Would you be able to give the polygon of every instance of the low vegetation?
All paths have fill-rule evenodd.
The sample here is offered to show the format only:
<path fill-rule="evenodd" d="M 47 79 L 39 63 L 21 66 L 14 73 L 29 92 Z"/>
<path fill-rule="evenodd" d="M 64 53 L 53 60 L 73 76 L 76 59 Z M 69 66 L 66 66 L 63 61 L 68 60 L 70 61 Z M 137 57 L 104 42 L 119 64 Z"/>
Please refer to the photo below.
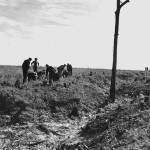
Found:
<path fill-rule="evenodd" d="M 116 149 L 120 150 L 129 149 L 149 149 L 150 147 L 149 123 L 150 115 L 150 103 L 149 99 L 150 89 L 149 77 L 145 77 L 145 73 L 142 71 L 124 71 L 120 70 L 117 72 L 116 95 L 116 99 L 115 103 L 110 103 L 109 96 L 109 91 L 111 74 L 111 70 L 99 69 L 85 69 L 73 68 L 73 75 L 69 77 L 60 79 L 59 81 L 55 82 L 53 86 L 46 85 L 44 80 L 41 79 L 36 81 L 32 81 L 26 84 L 22 85 L 22 76 L 21 67 L 17 66 L 0 66 L 0 149 L 7 149 L 24 150 L 28 149 L 45 150 L 51 149 L 52 150 L 109 150 Z"/>

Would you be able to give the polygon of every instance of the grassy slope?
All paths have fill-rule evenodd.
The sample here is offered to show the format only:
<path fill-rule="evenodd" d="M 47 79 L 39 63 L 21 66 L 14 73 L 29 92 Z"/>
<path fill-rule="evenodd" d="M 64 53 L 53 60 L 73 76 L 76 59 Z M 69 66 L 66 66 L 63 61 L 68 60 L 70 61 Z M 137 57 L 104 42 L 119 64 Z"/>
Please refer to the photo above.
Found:
<path fill-rule="evenodd" d="M 111 73 L 110 70 L 100 69 L 79 69 L 77 68 L 73 70 L 73 76 L 59 81 L 54 83 L 54 87 L 44 86 L 42 81 L 31 82 L 25 86 L 21 84 L 19 88 L 15 87 L 16 80 L 22 80 L 22 75 L 21 68 L 17 66 L 0 66 L 0 124 L 1 128 L 0 131 L 2 136 L 7 137 L 5 141 L 1 140 L 0 144 L 1 148 L 26 149 L 30 146 L 36 149 L 54 149 L 58 146 L 58 150 L 65 147 L 71 150 L 76 148 L 74 147 L 81 147 L 85 150 L 85 146 L 78 144 L 83 142 L 90 150 L 96 150 L 101 147 L 101 149 L 133 149 L 137 146 L 137 149 L 143 149 L 148 147 L 149 137 L 149 102 L 142 104 L 138 100 L 137 96 L 141 90 L 145 95 L 149 96 L 149 79 L 145 84 L 144 73 L 141 71 L 118 71 L 117 80 L 117 98 L 116 103 L 107 105 L 110 83 L 110 77 Z M 53 133 L 48 139 L 36 128 L 38 125 L 44 123 L 48 129 L 53 129 L 55 132 L 66 135 L 62 137 Z M 40 144 L 33 146 L 29 144 L 39 140 L 33 133 L 29 132 L 31 128 L 45 139 L 47 140 Z M 74 120 L 68 118 L 68 116 L 74 107 L 77 107 L 81 117 Z M 27 132 L 28 134 L 23 136 L 21 132 Z M 80 103 L 76 103 L 76 99 L 80 99 Z M 6 132 L 3 128 L 9 129 Z M 22 129 L 22 126 L 26 126 L 27 127 Z M 11 134 L 11 136 L 7 135 Z"/>

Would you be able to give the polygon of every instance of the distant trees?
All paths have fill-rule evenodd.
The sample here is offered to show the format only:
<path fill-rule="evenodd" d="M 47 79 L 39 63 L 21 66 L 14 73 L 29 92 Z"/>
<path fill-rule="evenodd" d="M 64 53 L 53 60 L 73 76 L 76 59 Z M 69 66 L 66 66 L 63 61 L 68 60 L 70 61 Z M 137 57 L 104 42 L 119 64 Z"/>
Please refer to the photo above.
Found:
<path fill-rule="evenodd" d="M 124 0 L 126 1 L 122 2 L 119 0 L 117 0 L 117 8 L 115 14 L 115 27 L 114 40 L 113 55 L 113 59 L 112 70 L 111 83 L 110 90 L 110 94 L 111 102 L 114 102 L 115 100 L 115 88 L 116 78 L 116 74 L 117 58 L 117 49 L 118 37 L 119 25 L 119 21 L 120 11 L 123 6 L 129 2 L 129 0 Z"/>

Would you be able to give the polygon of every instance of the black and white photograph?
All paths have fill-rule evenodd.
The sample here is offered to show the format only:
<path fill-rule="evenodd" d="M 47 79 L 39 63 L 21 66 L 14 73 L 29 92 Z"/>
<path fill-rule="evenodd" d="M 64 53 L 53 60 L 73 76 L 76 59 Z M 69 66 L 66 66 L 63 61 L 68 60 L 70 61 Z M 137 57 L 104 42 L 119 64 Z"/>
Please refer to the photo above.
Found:
<path fill-rule="evenodd" d="M 150 0 L 63 0 L 0 0 L 0 49 L 1 53 L 0 62 L 0 150 L 150 150 L 150 45 L 150 23 L 149 19 L 150 11 L 149 7 L 150 5 Z"/>

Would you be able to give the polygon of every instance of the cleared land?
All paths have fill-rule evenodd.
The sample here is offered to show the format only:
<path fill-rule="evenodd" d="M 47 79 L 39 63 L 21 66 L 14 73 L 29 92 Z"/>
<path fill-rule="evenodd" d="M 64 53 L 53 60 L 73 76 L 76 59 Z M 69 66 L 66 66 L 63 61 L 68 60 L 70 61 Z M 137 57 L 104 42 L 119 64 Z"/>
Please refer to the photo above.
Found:
<path fill-rule="evenodd" d="M 53 87 L 44 84 L 43 80 L 32 81 L 26 85 L 22 85 L 22 76 L 21 67 L 17 66 L 0 66 L 0 149 L 6 149 L 25 150 L 29 149 L 40 150 L 99 150 L 109 150 L 116 149 L 120 150 L 129 149 L 150 149 L 150 122 L 149 124 L 150 116 L 150 81 L 149 72 L 147 78 L 145 78 L 145 71 L 125 71 L 119 70 L 117 73 L 117 78 L 116 101 L 114 104 L 109 103 L 109 92 L 111 72 L 110 70 L 100 69 L 85 69 L 73 68 L 73 76 L 61 79 L 57 82 L 55 82 Z M 16 85 L 17 80 L 21 81 L 20 83 Z"/>

